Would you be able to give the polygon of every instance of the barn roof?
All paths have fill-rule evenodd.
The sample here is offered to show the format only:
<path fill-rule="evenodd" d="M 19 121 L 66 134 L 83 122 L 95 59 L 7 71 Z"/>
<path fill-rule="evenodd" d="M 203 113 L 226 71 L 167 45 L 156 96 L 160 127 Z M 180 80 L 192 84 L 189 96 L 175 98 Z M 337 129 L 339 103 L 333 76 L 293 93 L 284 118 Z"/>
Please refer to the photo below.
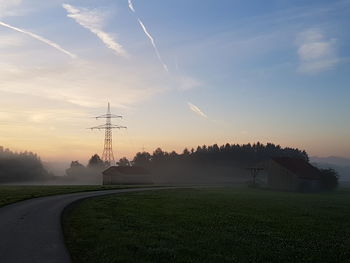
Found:
<path fill-rule="evenodd" d="M 105 175 L 112 175 L 118 173 L 124 174 L 127 175 L 132 175 L 149 174 L 149 171 L 143 168 L 144 167 L 132 166 L 112 166 L 103 171 L 102 173 Z"/>
<path fill-rule="evenodd" d="M 281 157 L 271 159 L 287 169 L 296 174 L 299 178 L 304 179 L 320 179 L 320 173 L 319 169 L 318 169 L 303 159 L 286 157 Z"/>

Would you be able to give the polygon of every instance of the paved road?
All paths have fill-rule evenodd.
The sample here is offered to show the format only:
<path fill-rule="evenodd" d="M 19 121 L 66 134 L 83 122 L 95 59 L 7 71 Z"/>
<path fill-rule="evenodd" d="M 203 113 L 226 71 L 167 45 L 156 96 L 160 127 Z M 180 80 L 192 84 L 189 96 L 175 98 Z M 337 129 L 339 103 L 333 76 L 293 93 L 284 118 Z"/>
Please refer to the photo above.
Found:
<path fill-rule="evenodd" d="M 37 198 L 16 203 L 0 208 L 0 263 L 64 263 L 71 262 L 69 253 L 65 247 L 61 225 L 61 214 L 65 207 L 70 204 L 81 199 L 111 194 L 151 190 L 170 189 L 166 188 L 155 187 L 151 188 L 123 189 L 77 193 Z"/>

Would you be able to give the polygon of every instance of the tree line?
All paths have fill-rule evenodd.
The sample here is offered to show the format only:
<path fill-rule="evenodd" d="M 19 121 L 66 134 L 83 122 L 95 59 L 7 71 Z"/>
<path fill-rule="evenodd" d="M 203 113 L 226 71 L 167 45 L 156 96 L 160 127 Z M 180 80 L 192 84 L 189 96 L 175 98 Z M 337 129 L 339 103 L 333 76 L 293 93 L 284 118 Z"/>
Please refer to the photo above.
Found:
<path fill-rule="evenodd" d="M 34 153 L 25 151 L 26 152 L 18 152 L 20 153 L 13 152 L 7 148 L 5 149 L 0 145 L 0 183 L 22 182 L 29 181 L 40 181 L 45 179 L 49 177 L 50 175 L 43 165 L 40 158 Z"/>
<path fill-rule="evenodd" d="M 185 148 L 181 153 L 177 153 L 174 151 L 168 152 L 164 151 L 160 148 L 158 148 L 151 153 L 145 151 L 136 153 L 132 160 L 129 160 L 125 157 L 121 158 L 116 164 L 120 166 L 140 166 L 149 169 L 155 169 L 161 165 L 177 164 L 178 166 L 190 164 L 206 166 L 209 165 L 226 165 L 240 167 L 254 164 L 265 161 L 271 158 L 278 157 L 287 157 L 300 158 L 309 161 L 308 155 L 304 150 L 300 150 L 296 148 L 284 147 L 271 143 L 263 144 L 259 142 L 252 144 L 229 144 L 229 143 L 219 146 L 215 144 L 207 146 L 205 145 L 190 149 Z M 96 154 L 91 157 L 87 166 L 85 167 L 77 161 L 72 161 L 70 168 L 67 171 L 67 175 L 77 174 L 84 171 L 94 169 L 100 170 L 109 167 L 108 163 L 103 162 L 97 154 Z"/>
<path fill-rule="evenodd" d="M 180 165 L 189 163 L 199 165 L 224 165 L 241 166 L 254 165 L 275 157 L 287 157 L 298 158 L 309 161 L 309 157 L 305 150 L 300 150 L 296 148 L 284 147 L 271 143 L 263 144 L 259 142 L 252 144 L 229 144 L 229 143 L 219 146 L 216 144 L 208 146 L 205 145 L 189 150 L 186 147 L 180 155 L 174 151 L 170 152 L 163 151 L 161 148 L 158 148 L 151 154 L 147 152 L 138 152 L 130 163 L 125 157 L 120 160 L 119 163 L 125 163 L 129 165 L 141 166 L 147 168 L 153 168 L 163 164 L 176 163 Z"/>

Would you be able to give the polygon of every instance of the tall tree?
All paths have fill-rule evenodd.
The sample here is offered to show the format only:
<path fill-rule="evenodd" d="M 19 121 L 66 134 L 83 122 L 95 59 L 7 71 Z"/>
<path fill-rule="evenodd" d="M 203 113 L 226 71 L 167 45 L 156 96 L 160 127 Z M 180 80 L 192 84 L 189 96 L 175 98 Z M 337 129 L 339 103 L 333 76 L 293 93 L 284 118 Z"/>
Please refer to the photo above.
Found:
<path fill-rule="evenodd" d="M 151 155 L 147 152 L 138 152 L 135 156 L 132 161 L 132 165 L 135 166 L 139 166 L 147 168 L 150 166 L 151 160 Z"/>
<path fill-rule="evenodd" d="M 72 161 L 70 167 L 71 168 L 66 169 L 66 175 L 72 178 L 78 178 L 82 176 L 85 176 L 87 172 L 85 166 L 79 163 L 79 161 Z"/>
<path fill-rule="evenodd" d="M 125 157 L 124 157 L 120 159 L 117 163 L 118 166 L 130 166 L 130 161 Z"/>
<path fill-rule="evenodd" d="M 95 168 L 100 169 L 105 168 L 106 165 L 105 164 L 101 158 L 100 158 L 98 154 L 94 154 L 90 159 L 88 163 L 88 168 Z"/>

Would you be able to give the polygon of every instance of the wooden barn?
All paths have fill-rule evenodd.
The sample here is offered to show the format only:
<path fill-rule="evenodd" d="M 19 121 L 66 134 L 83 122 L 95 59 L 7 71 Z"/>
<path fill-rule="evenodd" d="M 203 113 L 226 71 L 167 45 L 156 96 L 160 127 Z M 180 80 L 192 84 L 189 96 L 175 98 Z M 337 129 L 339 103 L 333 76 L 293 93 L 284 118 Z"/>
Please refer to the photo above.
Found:
<path fill-rule="evenodd" d="M 153 183 L 149 172 L 145 169 L 141 167 L 131 166 L 112 166 L 102 172 L 103 176 L 103 185 L 127 184 L 151 184 Z"/>
<path fill-rule="evenodd" d="M 268 165 L 268 170 L 267 183 L 269 188 L 273 189 L 289 191 L 308 192 L 314 192 L 320 190 L 320 171 L 305 160 L 301 159 L 285 157 L 275 158 L 271 159 Z"/>

